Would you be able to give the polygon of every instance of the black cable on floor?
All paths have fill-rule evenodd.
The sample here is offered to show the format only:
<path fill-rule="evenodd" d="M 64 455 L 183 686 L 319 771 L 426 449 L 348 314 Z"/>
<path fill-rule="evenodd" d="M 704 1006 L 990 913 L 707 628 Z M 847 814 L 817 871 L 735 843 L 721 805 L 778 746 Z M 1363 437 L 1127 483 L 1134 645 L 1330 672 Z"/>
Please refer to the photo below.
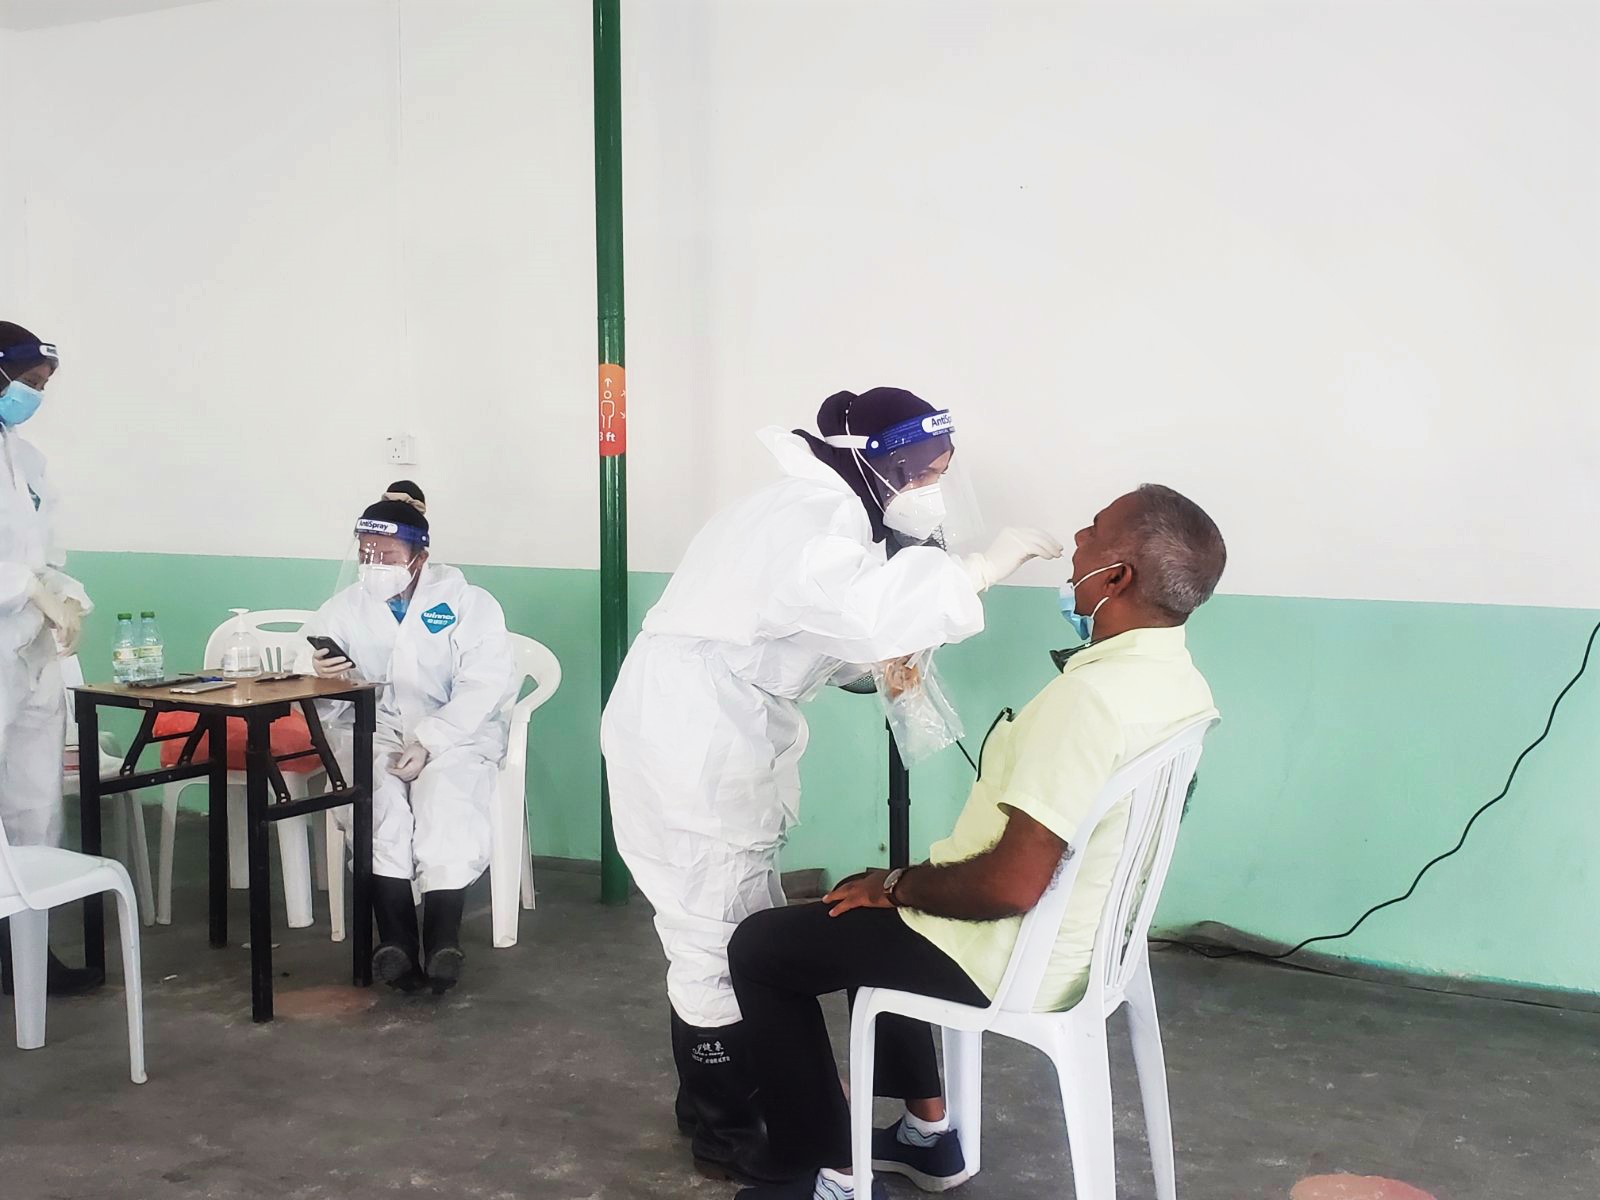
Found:
<path fill-rule="evenodd" d="M 1541 734 L 1518 755 L 1500 792 L 1476 811 L 1467 822 L 1455 846 L 1426 863 L 1403 894 L 1375 905 L 1367 910 L 1345 932 L 1310 937 L 1284 952 L 1271 954 L 1241 949 L 1215 949 L 1184 941 L 1164 939 L 1149 939 L 1158 944 L 1184 947 L 1209 958 L 1218 959 L 1243 955 L 1248 955 L 1270 961 L 1284 960 L 1315 943 L 1337 940 L 1349 937 L 1377 912 L 1407 900 L 1413 895 L 1424 876 L 1435 866 L 1461 850 L 1477 820 L 1507 795 L 1523 762 L 1548 736 L 1561 703 L 1586 672 L 1600 628 L 1598 622 L 1589 636 L 1581 663 L 1576 673 L 1555 698 Z"/>

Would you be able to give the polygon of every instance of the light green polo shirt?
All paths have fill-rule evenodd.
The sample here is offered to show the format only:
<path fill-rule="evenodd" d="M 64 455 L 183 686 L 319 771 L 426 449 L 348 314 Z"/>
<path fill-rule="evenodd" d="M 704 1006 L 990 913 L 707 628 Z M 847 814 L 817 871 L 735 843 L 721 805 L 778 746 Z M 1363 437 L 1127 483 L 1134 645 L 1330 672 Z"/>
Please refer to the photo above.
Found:
<path fill-rule="evenodd" d="M 929 860 L 936 864 L 968 860 L 995 846 L 1013 810 L 1025 813 L 1069 844 L 1114 771 L 1196 719 L 1215 714 L 1210 689 L 1187 653 L 1184 628 L 1138 628 L 1092 645 L 1070 657 L 1060 677 L 1045 687 L 1013 720 L 1000 720 L 982 749 L 979 776 L 950 836 L 932 847 Z M 1126 796 L 1103 819 L 1089 839 L 1040 995 L 1041 1010 L 1063 1010 L 1084 994 L 1095 934 L 1123 846 L 1128 814 Z M 963 921 L 902 908 L 902 919 L 955 960 L 991 998 L 999 987 L 1022 920 Z"/>

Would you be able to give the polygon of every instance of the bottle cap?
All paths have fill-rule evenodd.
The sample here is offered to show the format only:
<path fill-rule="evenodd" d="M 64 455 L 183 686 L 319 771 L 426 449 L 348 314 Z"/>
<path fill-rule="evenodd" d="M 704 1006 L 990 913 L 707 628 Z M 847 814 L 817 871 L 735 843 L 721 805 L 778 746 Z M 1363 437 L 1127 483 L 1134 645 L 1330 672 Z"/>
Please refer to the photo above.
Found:
<path fill-rule="evenodd" d="M 127 612 L 117 613 L 117 620 L 121 621 L 124 620 L 132 620 L 132 614 Z"/>
<path fill-rule="evenodd" d="M 154 618 L 156 614 L 155 615 L 154 611 L 146 610 L 141 612 L 141 618 Z"/>

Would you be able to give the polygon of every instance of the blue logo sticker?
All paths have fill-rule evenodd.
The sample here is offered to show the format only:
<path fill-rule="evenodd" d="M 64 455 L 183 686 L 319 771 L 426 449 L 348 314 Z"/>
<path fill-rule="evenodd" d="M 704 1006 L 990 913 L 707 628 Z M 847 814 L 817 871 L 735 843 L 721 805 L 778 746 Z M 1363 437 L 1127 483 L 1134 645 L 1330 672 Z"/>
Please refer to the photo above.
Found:
<path fill-rule="evenodd" d="M 450 607 L 445 603 L 441 603 L 421 613 L 421 619 L 431 633 L 437 633 L 448 628 L 456 622 L 456 616 Z"/>

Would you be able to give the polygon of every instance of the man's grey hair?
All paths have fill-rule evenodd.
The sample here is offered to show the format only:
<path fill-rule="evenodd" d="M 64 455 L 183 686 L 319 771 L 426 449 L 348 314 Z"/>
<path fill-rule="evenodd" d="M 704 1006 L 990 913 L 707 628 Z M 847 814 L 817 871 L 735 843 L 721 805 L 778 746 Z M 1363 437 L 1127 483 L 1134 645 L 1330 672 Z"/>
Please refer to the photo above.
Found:
<path fill-rule="evenodd" d="M 1205 511 L 1186 497 L 1165 485 L 1143 484 L 1135 491 L 1141 505 L 1128 530 L 1128 545 L 1121 553 L 1134 564 L 1136 583 L 1144 599 L 1178 619 L 1185 618 L 1212 596 L 1226 563 L 1226 547 L 1218 527 Z"/>

